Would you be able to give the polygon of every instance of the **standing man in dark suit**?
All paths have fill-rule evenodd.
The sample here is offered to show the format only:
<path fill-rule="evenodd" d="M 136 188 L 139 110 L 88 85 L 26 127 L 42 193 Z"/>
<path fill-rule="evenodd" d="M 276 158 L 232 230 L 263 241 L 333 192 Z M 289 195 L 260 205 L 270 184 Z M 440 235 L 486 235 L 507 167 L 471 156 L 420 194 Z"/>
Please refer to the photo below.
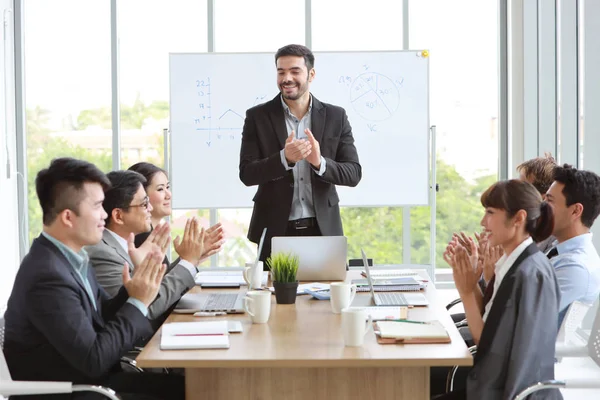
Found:
<path fill-rule="evenodd" d="M 309 87 L 315 76 L 314 56 L 310 49 L 300 45 L 288 45 L 279 49 L 275 56 L 277 71 L 277 82 L 280 92 L 273 100 L 247 110 L 242 136 L 239 168 L 241 181 L 248 186 L 258 185 L 248 236 L 256 244 L 266 226 L 267 232 L 260 259 L 264 261 L 270 254 L 272 236 L 336 236 L 343 235 L 336 185 L 355 187 L 361 179 L 362 171 L 348 118 L 343 108 L 319 101 L 309 91 Z"/>
<path fill-rule="evenodd" d="M 97 283 L 84 246 L 98 243 L 101 239 L 107 215 L 102 206 L 104 191 L 111 184 L 105 175 L 90 163 L 69 158 L 53 159 L 50 167 L 39 172 L 36 179 L 36 189 L 43 213 L 43 232 L 33 243 L 18 271 L 5 315 L 5 333 L 4 352 L 11 375 L 15 380 L 68 381 L 81 384 L 98 384 L 110 387 L 125 399 L 185 399 L 182 376 L 142 373 L 125 373 L 120 371 L 119 360 L 137 341 L 153 332 L 147 317 L 148 307 L 156 297 L 166 267 L 161 265 L 163 254 L 155 247 L 142 256 L 139 249 L 134 249 L 132 259 L 142 259 L 136 266 L 136 275 L 131 279 L 127 266 L 122 267 L 123 286 L 112 299 Z M 89 398 L 80 394 L 49 396 L 54 399 Z M 37 400 L 47 396 L 31 396 Z"/>

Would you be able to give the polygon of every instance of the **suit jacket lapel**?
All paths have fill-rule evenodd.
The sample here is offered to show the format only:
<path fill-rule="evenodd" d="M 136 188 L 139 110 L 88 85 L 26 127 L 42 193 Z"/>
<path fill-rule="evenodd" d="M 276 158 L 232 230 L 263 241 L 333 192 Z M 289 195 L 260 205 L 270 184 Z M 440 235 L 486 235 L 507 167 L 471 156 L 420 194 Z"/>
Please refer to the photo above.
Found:
<path fill-rule="evenodd" d="M 311 125 L 311 130 L 316 140 L 321 144 L 324 134 L 324 130 L 326 118 L 326 109 L 320 101 L 316 97 L 312 96 L 312 100 Z"/>
<path fill-rule="evenodd" d="M 119 242 L 114 238 L 110 232 L 104 230 L 103 235 L 103 240 L 108 246 L 112 247 L 121 258 L 128 263 L 131 269 L 133 269 L 133 264 L 129 255 L 123 248 Z"/>
<path fill-rule="evenodd" d="M 269 117 L 272 125 L 273 130 L 279 142 L 282 149 L 285 147 L 285 142 L 288 136 L 287 129 L 284 116 L 284 112 L 283 107 L 281 103 L 281 98 L 278 94 L 270 103 Z"/>
<path fill-rule="evenodd" d="M 514 286 L 515 274 L 520 265 L 525 259 L 539 250 L 536 244 L 532 243 L 521 253 L 504 277 L 494 298 L 490 312 L 485 322 L 477 352 L 475 357 L 475 361 L 482 357 L 489 349 L 498 330 L 504 307 L 503 301 L 509 298 Z"/>
<path fill-rule="evenodd" d="M 41 243 L 48 248 L 57 255 L 62 262 L 64 266 L 69 272 L 75 281 L 79 286 L 81 291 L 83 292 L 83 296 L 87 302 L 91 311 L 92 317 L 95 322 L 101 326 L 104 326 L 104 322 L 97 310 L 94 307 L 89 297 L 88 293 L 82 280 L 79 276 L 75 271 L 73 267 L 61 251 L 52 243 L 41 234 L 38 239 Z M 96 303 L 98 308 L 100 307 L 99 303 L 100 299 L 96 298 Z M 92 267 L 88 264 L 88 280 L 89 278 L 89 273 Z M 94 295 L 93 285 L 92 287 L 92 291 Z"/>

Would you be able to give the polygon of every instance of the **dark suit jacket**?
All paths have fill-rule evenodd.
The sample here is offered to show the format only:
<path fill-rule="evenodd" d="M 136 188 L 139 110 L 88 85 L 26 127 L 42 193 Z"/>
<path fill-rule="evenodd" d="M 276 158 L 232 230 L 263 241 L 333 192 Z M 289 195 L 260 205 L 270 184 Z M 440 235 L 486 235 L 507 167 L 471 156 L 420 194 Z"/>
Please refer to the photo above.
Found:
<path fill-rule="evenodd" d="M 239 172 L 241 181 L 247 186 L 259 185 L 254 200 L 254 207 L 249 229 L 248 238 L 255 243 L 259 241 L 263 228 L 267 227 L 267 238 L 268 244 L 272 236 L 284 236 L 292 204 L 294 183 L 292 170 L 287 171 L 281 162 L 280 153 L 288 136 L 280 94 L 272 100 L 247 110 L 242 136 Z M 335 185 L 354 187 L 359 183 L 362 173 L 349 122 L 343 108 L 321 102 L 312 96 L 311 131 L 320 145 L 321 154 L 326 160 L 326 170 L 322 177 L 314 173 L 312 179 L 313 203 L 320 231 L 325 236 L 343 235 L 338 196 Z"/>
<path fill-rule="evenodd" d="M 483 329 L 473 367 L 467 379 L 467 398 L 493 400 L 513 399 L 518 393 L 530 385 L 554 378 L 554 360 L 560 290 L 553 268 L 544 254 L 540 252 L 535 243 L 528 246 L 505 275 L 499 287 Z M 545 390 L 532 395 L 527 399 L 562 399 L 559 390 Z"/>
<path fill-rule="evenodd" d="M 96 300 L 97 312 L 94 308 L 81 281 L 67 260 L 57 247 L 43 236 L 39 236 L 33 243 L 18 272 L 5 314 L 5 338 L 4 351 L 9 369 L 14 380 L 70 381 L 91 384 L 102 383 L 113 372 L 120 371 L 119 358 L 133 347 L 137 340 L 152 334 L 150 323 L 136 307 L 126 302 L 129 296 L 123 287 L 114 298 L 109 299 L 106 293 L 97 283 L 91 265 L 88 272 L 88 279 Z"/>

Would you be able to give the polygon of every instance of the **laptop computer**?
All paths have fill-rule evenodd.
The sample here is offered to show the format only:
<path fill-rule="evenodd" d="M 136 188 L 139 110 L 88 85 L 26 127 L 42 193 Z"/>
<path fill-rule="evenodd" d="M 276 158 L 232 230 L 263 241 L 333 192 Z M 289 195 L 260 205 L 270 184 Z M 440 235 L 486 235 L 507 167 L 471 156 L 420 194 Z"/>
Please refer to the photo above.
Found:
<path fill-rule="evenodd" d="M 347 238 L 344 236 L 306 236 L 302 237 L 272 237 L 272 253 L 279 252 L 290 252 L 299 256 L 299 266 L 297 274 L 298 281 L 336 281 L 345 280 L 347 272 L 346 264 L 347 256 Z"/>
<path fill-rule="evenodd" d="M 205 288 L 238 288 L 247 285 L 243 275 L 243 268 L 241 271 L 238 266 L 236 270 L 234 267 L 223 267 L 218 270 L 210 270 L 198 272 L 195 277 L 195 284 Z M 263 246 L 266 234 L 266 228 L 264 228 L 259 242 L 257 255 L 254 262 L 254 266 L 257 265 Z M 266 270 L 263 275 L 263 280 L 262 284 L 266 286 L 268 279 L 268 273 Z"/>
<path fill-rule="evenodd" d="M 420 293 L 383 292 L 375 293 L 373 281 L 370 272 L 370 266 L 368 265 L 366 253 L 361 249 L 363 264 L 365 268 L 366 276 L 371 295 L 371 303 L 377 306 L 428 306 L 429 304 L 427 297 Z M 351 306 L 364 306 L 363 301 L 360 300 L 360 297 L 365 298 L 362 296 L 356 296 L 355 300 Z"/>
<path fill-rule="evenodd" d="M 208 312 L 224 312 L 229 314 L 240 313 L 245 313 L 243 299 L 246 293 L 234 292 L 221 292 L 219 293 L 186 293 L 179 301 L 174 310 L 175 313 L 194 313 L 199 311 Z M 266 234 L 266 228 L 264 228 L 259 243 L 256 257 L 254 263 L 255 267 L 258 262 L 264 242 Z"/>

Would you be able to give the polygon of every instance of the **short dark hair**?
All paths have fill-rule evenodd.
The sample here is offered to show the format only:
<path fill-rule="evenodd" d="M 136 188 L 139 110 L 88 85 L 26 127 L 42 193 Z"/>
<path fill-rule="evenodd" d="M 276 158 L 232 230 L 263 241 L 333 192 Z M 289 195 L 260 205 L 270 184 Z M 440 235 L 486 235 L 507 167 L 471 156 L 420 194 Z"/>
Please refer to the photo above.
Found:
<path fill-rule="evenodd" d="M 310 71 L 314 66 L 315 57 L 311 50 L 305 46 L 296 44 L 291 44 L 280 48 L 275 55 L 275 63 L 280 57 L 287 56 L 292 56 L 303 57 L 308 71 Z"/>
<path fill-rule="evenodd" d="M 43 224 L 47 226 L 53 223 L 61 212 L 67 209 L 72 210 L 77 216 L 84 195 L 83 188 L 84 183 L 99 183 L 105 192 L 110 186 L 110 182 L 105 174 L 94 165 L 86 161 L 66 157 L 64 158 L 57 158 L 52 160 L 49 167 L 41 170 L 37 174 L 35 182 L 37 195 L 42 209 L 43 217 Z"/>
<path fill-rule="evenodd" d="M 564 185 L 562 192 L 565 197 L 567 206 L 579 203 L 583 205 L 583 211 L 581 216 L 581 220 L 584 226 L 590 228 L 600 213 L 600 177 L 593 172 L 584 170 L 578 170 L 567 163 L 562 166 L 557 166 L 554 171 L 554 180 Z"/>
<path fill-rule="evenodd" d="M 528 182 L 515 179 L 510 180 L 498 181 L 485 191 L 481 197 L 481 203 L 484 207 L 488 207 L 505 210 L 508 218 L 512 218 L 519 210 L 525 210 L 527 214 L 527 219 L 525 229 L 531 236 L 536 243 L 546 239 L 551 235 L 554 225 L 554 216 L 552 210 L 547 202 L 543 201 L 541 195 L 533 185 Z"/>
<path fill-rule="evenodd" d="M 533 180 L 531 182 L 540 193 L 540 194 L 545 195 L 554 180 L 554 170 L 557 165 L 555 160 L 550 153 L 545 153 L 544 157 L 537 157 L 524 162 L 517 166 L 517 171 L 522 174 L 528 179 Z"/>
<path fill-rule="evenodd" d="M 117 208 L 125 210 L 129 209 L 129 207 L 141 185 L 143 187 L 146 182 L 144 176 L 134 171 L 127 171 L 121 170 L 119 171 L 113 171 L 107 174 L 107 176 L 110 181 L 111 185 L 110 189 L 106 190 L 103 206 L 108 216 L 105 222 L 108 225 L 111 220 L 112 211 Z"/>
<path fill-rule="evenodd" d="M 167 172 L 163 169 L 151 163 L 145 162 L 139 162 L 127 168 L 128 170 L 137 172 L 143 176 L 147 180 L 144 184 L 144 188 L 147 189 L 156 174 L 161 172 L 168 176 Z"/>

